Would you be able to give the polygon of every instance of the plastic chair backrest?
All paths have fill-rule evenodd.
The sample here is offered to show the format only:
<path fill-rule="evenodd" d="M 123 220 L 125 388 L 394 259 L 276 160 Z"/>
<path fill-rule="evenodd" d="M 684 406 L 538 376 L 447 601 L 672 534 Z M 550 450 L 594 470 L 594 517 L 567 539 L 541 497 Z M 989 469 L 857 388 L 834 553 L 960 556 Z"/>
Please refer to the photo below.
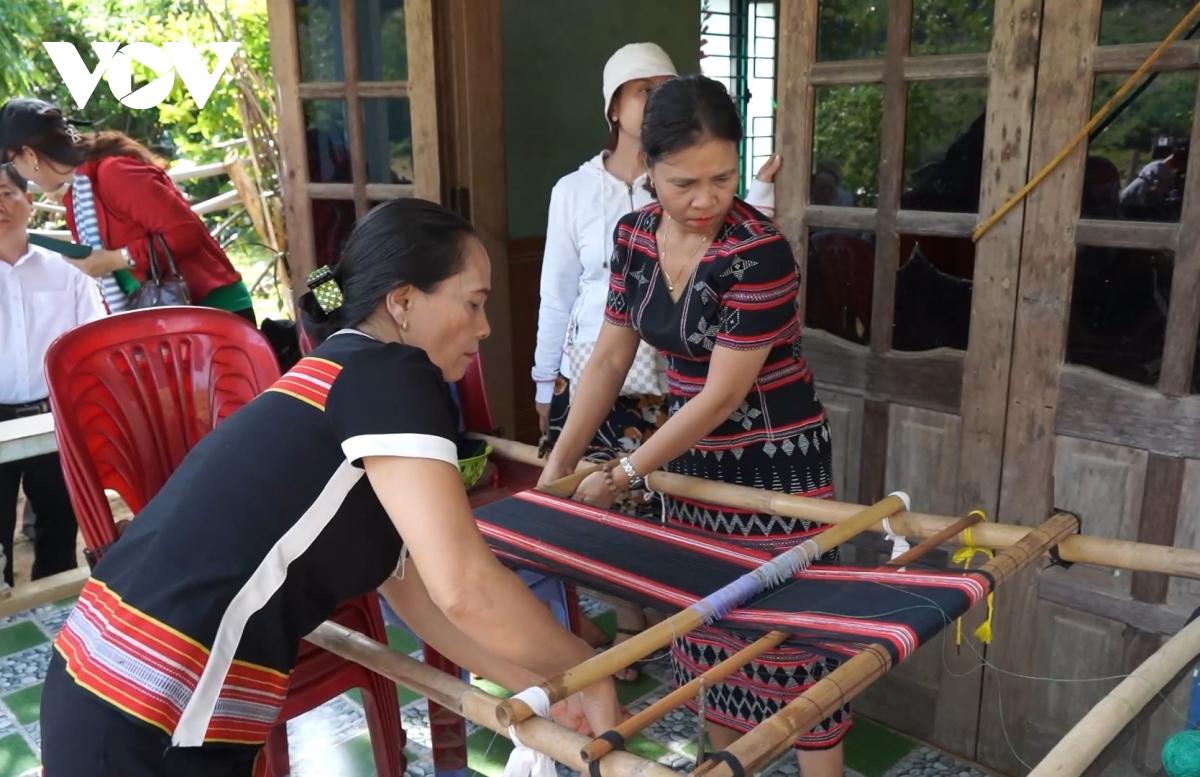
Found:
<path fill-rule="evenodd" d="M 476 353 L 462 378 L 456 384 L 465 431 L 492 434 L 497 430 L 487 397 L 480 355 Z"/>
<path fill-rule="evenodd" d="M 175 470 L 189 450 L 220 422 L 269 387 L 280 376 L 276 358 L 267 340 L 245 320 L 228 312 L 198 307 L 163 307 L 118 314 L 78 327 L 56 340 L 46 352 L 46 370 L 58 444 L 68 489 L 88 548 L 98 553 L 118 536 L 104 489 L 116 491 L 134 513 L 138 513 Z"/>

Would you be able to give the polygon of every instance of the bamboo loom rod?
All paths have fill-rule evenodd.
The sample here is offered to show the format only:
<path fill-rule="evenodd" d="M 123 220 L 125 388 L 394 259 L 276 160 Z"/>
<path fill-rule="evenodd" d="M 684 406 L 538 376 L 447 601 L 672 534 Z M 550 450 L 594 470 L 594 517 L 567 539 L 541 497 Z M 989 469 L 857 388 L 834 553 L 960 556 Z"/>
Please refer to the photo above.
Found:
<path fill-rule="evenodd" d="M 627 740 L 656 722 L 696 694 L 702 682 L 706 687 L 718 683 L 767 651 L 781 644 L 789 637 L 786 632 L 772 631 L 765 635 L 621 723 L 613 730 L 591 741 L 582 752 L 583 759 L 589 763 L 602 757 L 620 745 L 621 750 Z M 916 561 L 941 545 L 944 541 L 981 520 L 983 514 L 977 511 L 888 562 L 888 566 L 902 566 Z"/>
<path fill-rule="evenodd" d="M 480 725 L 506 736 L 507 728 L 497 725 L 495 709 L 500 700 L 452 676 L 396 651 L 359 633 L 332 622 L 325 622 L 305 638 L 310 642 L 345 659 L 356 663 L 426 696 L 430 700 Z M 580 750 L 589 740 L 584 735 L 568 730 L 547 719 L 538 718 L 519 724 L 518 733 L 524 744 L 575 770 L 586 773 L 589 766 L 580 759 Z M 603 763 L 605 777 L 680 777 L 676 771 L 626 752 L 618 752 L 609 756 Z"/>
<path fill-rule="evenodd" d="M 600 759 L 616 749 L 623 749 L 629 739 L 661 719 L 694 696 L 702 684 L 708 687 L 720 682 L 769 650 L 782 644 L 789 636 L 786 632 L 771 631 L 683 685 L 679 686 L 641 711 L 618 724 L 616 728 L 589 742 L 581 751 L 582 760 L 589 764 Z"/>
<path fill-rule="evenodd" d="M 895 558 L 890 560 L 886 566 L 902 566 L 918 560 L 933 550 L 948 542 L 960 533 L 971 528 L 982 519 L 982 512 L 976 511 L 970 515 L 946 527 Z"/>
<path fill-rule="evenodd" d="M 849 540 L 903 508 L 907 497 L 900 495 L 889 495 L 875 504 L 863 509 L 851 520 L 825 530 L 750 572 L 716 592 L 660 622 L 540 685 L 552 703 L 560 701 L 670 644 L 675 639 L 701 625 L 726 603 L 738 604 L 745 597 L 764 589 L 780 569 L 786 569 L 786 558 L 804 558 L 814 559 Z M 508 699 L 498 707 L 499 723 L 508 726 L 534 715 L 529 706 L 517 699 Z M 754 587 L 745 585 L 750 579 L 756 583 Z M 722 602 L 714 608 L 714 600 Z"/>
<path fill-rule="evenodd" d="M 1129 77 L 1104 105 L 1100 107 L 1084 126 L 1019 190 L 1011 196 L 991 215 L 976 227 L 972 234 L 972 240 L 977 242 L 1014 207 L 1045 179 L 1057 166 L 1061 164 L 1122 99 L 1131 91 L 1138 80 L 1143 77 L 1174 41 L 1178 39 L 1200 15 L 1200 1 L 1177 23 L 1167 36 Z"/>
<path fill-rule="evenodd" d="M 585 478 L 600 470 L 600 466 L 590 466 L 578 470 L 557 480 L 538 487 L 538 491 L 562 498 L 570 498 Z"/>
<path fill-rule="evenodd" d="M 1077 777 L 1085 771 L 1102 751 L 1170 681 L 1200 656 L 1200 617 L 1178 632 L 1088 712 L 1058 743 L 1027 777 Z"/>
<path fill-rule="evenodd" d="M 750 774 L 789 749 L 796 738 L 816 725 L 839 707 L 854 698 L 890 669 L 892 662 L 890 654 L 880 645 L 871 645 L 867 649 L 850 659 L 772 716 L 733 743 L 725 752 L 740 764 L 744 773 Z M 1040 526 L 1035 528 L 1013 546 L 1001 551 L 978 571 L 990 573 L 994 581 L 993 590 L 1031 561 L 1036 559 L 1077 530 L 1078 522 L 1074 515 L 1057 513 Z M 694 775 L 705 774 L 709 777 L 734 777 L 728 763 L 710 761 L 695 770 Z"/>
<path fill-rule="evenodd" d="M 655 471 L 647 477 L 648 486 L 656 491 L 735 507 L 832 524 L 841 522 L 861 509 L 861 505 L 772 492 L 665 472 Z M 1200 580 L 1200 551 L 1105 538 L 1078 535 L 1066 539 L 1059 547 L 1059 555 L 1064 561 L 1155 573 Z M 924 538 L 932 536 L 954 522 L 954 518 L 910 511 L 899 514 L 890 520 L 894 531 L 907 537 Z M 972 528 L 974 545 L 1002 550 L 1016 543 L 1031 530 L 1028 526 L 986 522 Z M 508 459 L 535 466 L 543 466 L 535 447 L 494 437 L 480 437 L 491 443 L 495 452 Z M 957 541 L 964 544 L 966 539 L 960 536 Z"/>

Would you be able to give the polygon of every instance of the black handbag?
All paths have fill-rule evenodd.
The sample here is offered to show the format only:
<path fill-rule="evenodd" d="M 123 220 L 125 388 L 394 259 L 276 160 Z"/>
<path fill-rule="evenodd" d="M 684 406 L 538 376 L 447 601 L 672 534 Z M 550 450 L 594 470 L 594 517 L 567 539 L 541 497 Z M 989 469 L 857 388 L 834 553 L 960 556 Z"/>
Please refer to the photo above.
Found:
<path fill-rule="evenodd" d="M 129 296 L 127 309 L 140 309 L 163 306 L 191 305 L 191 300 L 185 281 L 179 273 L 172 254 L 163 237 L 158 234 L 151 234 L 148 239 L 148 270 L 146 280 Z M 167 272 L 163 272 L 162 264 L 166 265 Z"/>

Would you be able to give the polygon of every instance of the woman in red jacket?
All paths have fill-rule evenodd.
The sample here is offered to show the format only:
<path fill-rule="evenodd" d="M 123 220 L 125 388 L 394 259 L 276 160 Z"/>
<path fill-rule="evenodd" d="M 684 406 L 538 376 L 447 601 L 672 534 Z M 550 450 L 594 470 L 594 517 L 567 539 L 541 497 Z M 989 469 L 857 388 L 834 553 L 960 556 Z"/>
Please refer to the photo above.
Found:
<path fill-rule="evenodd" d="M 113 313 L 126 308 L 126 296 L 136 285 L 122 281 L 122 271 L 129 270 L 140 280 L 149 275 L 149 241 L 158 235 L 166 244 L 195 304 L 221 308 L 255 321 L 249 292 L 236 269 L 167 175 L 162 162 L 145 147 L 119 132 L 79 133 L 57 107 L 36 99 L 13 99 L 0 107 L 0 151 L 19 173 L 49 193 L 69 185 L 64 202 L 69 227 L 76 242 L 96 248 L 88 258 L 75 263 L 81 270 L 99 279 L 106 302 Z"/>

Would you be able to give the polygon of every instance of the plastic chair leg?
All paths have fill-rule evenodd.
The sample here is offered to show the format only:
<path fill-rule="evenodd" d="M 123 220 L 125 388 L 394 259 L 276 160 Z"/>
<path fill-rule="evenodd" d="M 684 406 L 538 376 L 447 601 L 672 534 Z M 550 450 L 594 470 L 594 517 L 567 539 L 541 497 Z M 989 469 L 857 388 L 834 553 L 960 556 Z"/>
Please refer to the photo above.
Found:
<path fill-rule="evenodd" d="M 368 687 L 362 688 L 362 700 L 378 777 L 403 777 L 407 765 L 404 750 L 406 735 L 402 727 L 398 697 L 394 683 L 371 672 Z"/>
<path fill-rule="evenodd" d="M 286 720 L 273 727 L 268 734 L 267 740 L 264 746 L 266 767 L 269 777 L 287 777 L 290 772 L 290 759 L 288 745 Z"/>

